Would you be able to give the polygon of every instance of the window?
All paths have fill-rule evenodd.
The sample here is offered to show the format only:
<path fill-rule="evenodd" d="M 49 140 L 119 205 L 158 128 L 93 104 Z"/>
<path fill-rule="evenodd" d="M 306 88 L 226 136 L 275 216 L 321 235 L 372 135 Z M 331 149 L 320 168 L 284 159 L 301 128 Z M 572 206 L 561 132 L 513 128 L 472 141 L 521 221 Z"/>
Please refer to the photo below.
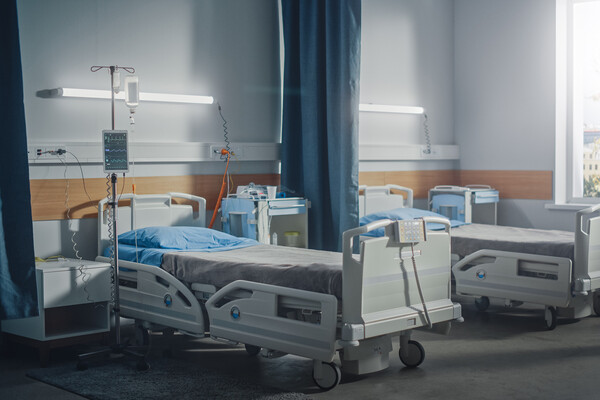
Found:
<path fill-rule="evenodd" d="M 600 35 L 600 0 L 586 1 L 571 0 L 569 33 L 572 37 L 568 41 L 570 57 L 570 82 L 568 82 L 571 100 L 571 136 L 573 153 L 572 157 L 573 165 L 580 165 L 583 160 L 583 169 L 578 171 L 573 168 L 570 201 L 585 202 L 600 200 L 600 176 L 597 171 L 600 158 L 600 43 L 598 39 Z"/>
<path fill-rule="evenodd" d="M 555 174 L 556 198 L 557 203 L 587 203 L 600 201 L 600 174 L 597 169 L 600 162 L 600 39 L 600 0 L 557 0 L 557 135 L 556 148 L 567 150 L 564 156 L 557 151 L 557 162 Z"/>

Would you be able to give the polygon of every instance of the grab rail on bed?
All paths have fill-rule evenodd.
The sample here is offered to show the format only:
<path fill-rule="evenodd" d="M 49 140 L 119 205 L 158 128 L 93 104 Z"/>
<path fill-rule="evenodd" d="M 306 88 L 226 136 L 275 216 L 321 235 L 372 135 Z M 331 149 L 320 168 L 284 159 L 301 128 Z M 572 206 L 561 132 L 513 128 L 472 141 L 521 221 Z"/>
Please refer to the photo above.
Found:
<path fill-rule="evenodd" d="M 599 203 L 581 210 L 577 211 L 576 216 L 576 232 L 582 232 L 583 234 L 587 234 L 587 228 L 585 231 L 582 229 L 583 225 L 583 217 L 589 214 L 591 214 L 599 210 L 600 210 L 600 203 Z M 588 226 L 589 228 L 589 223 Z"/>
<path fill-rule="evenodd" d="M 353 238 L 358 236 L 380 228 L 384 228 L 396 221 L 389 219 L 382 219 L 351 229 L 344 232 L 342 241 L 344 257 L 352 257 L 353 249 Z M 450 233 L 451 225 L 448 219 L 440 217 L 433 217 L 427 216 L 422 219 L 427 223 L 438 223 L 444 225 L 446 232 Z"/>
<path fill-rule="evenodd" d="M 371 186 L 363 185 L 359 186 L 359 192 L 362 191 L 366 199 L 368 194 L 373 194 L 382 193 L 387 196 L 394 195 L 391 190 L 395 190 L 406 193 L 406 203 L 405 207 L 412 208 L 414 200 L 414 193 L 413 189 L 403 186 L 392 184 L 388 184 L 384 186 Z"/>

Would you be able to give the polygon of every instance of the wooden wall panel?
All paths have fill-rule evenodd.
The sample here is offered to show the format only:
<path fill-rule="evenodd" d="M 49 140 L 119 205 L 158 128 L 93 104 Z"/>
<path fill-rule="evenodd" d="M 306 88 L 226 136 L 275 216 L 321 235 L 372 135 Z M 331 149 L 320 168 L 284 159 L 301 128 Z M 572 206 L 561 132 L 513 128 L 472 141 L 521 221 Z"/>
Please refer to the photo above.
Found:
<path fill-rule="evenodd" d="M 424 170 L 420 171 L 401 171 L 363 172 L 359 173 L 359 183 L 372 186 L 377 185 L 396 184 L 413 188 L 415 198 L 427 198 L 428 190 L 437 185 L 487 184 L 499 190 L 501 199 L 528 199 L 549 200 L 553 198 L 552 171 L 496 171 L 474 170 Z M 82 179 L 47 179 L 30 181 L 33 220 L 46 220 L 67 219 L 66 192 L 68 183 L 68 204 L 70 208 L 69 218 L 97 218 L 97 203 L 107 195 L 106 178 L 85 179 L 85 185 L 90 197 L 86 195 Z M 171 191 L 188 193 L 204 197 L 207 201 L 207 209 L 213 210 L 223 177 L 219 175 L 192 175 L 188 176 L 135 177 L 136 193 L 141 194 L 165 193 Z M 268 185 L 279 185 L 280 179 L 279 174 L 249 174 L 245 175 L 232 175 L 233 182 L 229 184 L 233 191 L 238 185 L 245 185 L 252 182 Z M 133 181 L 132 177 L 118 178 L 118 192 L 131 193 Z"/>
<path fill-rule="evenodd" d="M 31 199 L 33 220 L 53 220 L 71 218 L 97 218 L 97 203 L 107 195 L 106 178 L 85 179 L 85 187 L 89 196 L 85 193 L 83 180 L 79 179 L 52 179 L 30 180 Z M 213 210 L 222 182 L 222 175 L 191 175 L 181 176 L 135 177 L 136 194 L 153 194 L 171 192 L 182 192 L 204 197 L 207 201 L 207 209 Z M 278 174 L 246 174 L 244 175 L 231 175 L 232 181 L 230 185 L 232 192 L 238 185 L 246 185 L 251 182 L 259 183 L 263 185 L 279 185 L 280 178 Z M 133 177 L 118 177 L 118 192 L 131 193 L 132 189 Z M 67 201 L 70 208 L 69 216 L 67 216 Z M 68 199 L 65 195 L 68 184 Z"/>
<path fill-rule="evenodd" d="M 359 183 L 362 185 L 377 186 L 389 184 L 394 184 L 412 188 L 414 193 L 414 198 L 427 198 L 429 189 L 437 185 L 459 185 L 459 178 L 458 171 L 454 170 L 422 170 L 420 171 L 397 171 L 375 172 L 363 172 L 359 173 Z"/>
<path fill-rule="evenodd" d="M 512 199 L 526 199 L 549 200 L 553 200 L 553 176 L 552 171 L 526 171 L 504 170 L 460 170 L 460 185 L 475 184 L 487 184 L 498 190 L 501 198 Z"/>
<path fill-rule="evenodd" d="M 552 171 L 481 170 L 434 170 L 430 171 L 396 171 L 374 172 L 359 172 L 359 184 L 373 186 L 377 185 L 394 184 L 405 186 L 413 189 L 415 198 L 427 198 L 429 189 L 437 185 L 455 185 L 462 186 L 470 184 L 487 184 L 500 191 L 500 198 L 511 199 L 524 199 L 553 200 L 553 182 Z"/>

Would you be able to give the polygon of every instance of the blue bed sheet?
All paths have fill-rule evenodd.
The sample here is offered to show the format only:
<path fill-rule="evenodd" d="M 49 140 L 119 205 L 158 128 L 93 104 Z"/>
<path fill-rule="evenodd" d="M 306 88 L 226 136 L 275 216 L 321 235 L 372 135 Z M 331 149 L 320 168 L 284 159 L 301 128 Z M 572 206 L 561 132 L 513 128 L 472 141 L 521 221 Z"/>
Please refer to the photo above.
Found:
<path fill-rule="evenodd" d="M 395 208 L 397 209 L 388 210 L 375 213 L 369 214 L 360 218 L 360 227 L 371 222 L 383 219 L 400 220 L 405 220 L 425 217 L 429 216 L 447 219 L 445 216 L 431 211 L 413 208 Z M 384 236 L 385 232 L 384 228 L 376 229 L 361 236 L 378 237 Z M 434 223 L 427 223 L 427 230 L 440 230 L 445 229 L 444 224 Z M 450 224 L 452 228 L 464 225 L 466 223 L 458 220 L 450 220 Z"/>
<path fill-rule="evenodd" d="M 149 227 L 123 233 L 119 237 L 119 259 L 157 266 L 161 266 L 164 253 L 173 252 L 218 252 L 244 248 L 260 244 L 256 240 L 237 237 L 218 231 L 206 228 L 190 227 Z M 105 248 L 103 255 L 110 258 L 112 246 Z"/>

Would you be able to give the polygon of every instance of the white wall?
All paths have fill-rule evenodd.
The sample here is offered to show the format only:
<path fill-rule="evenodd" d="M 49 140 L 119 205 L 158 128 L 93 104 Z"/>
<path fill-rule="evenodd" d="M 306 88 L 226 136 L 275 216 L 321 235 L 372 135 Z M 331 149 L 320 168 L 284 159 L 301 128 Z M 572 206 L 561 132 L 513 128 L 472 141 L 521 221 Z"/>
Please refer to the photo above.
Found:
<path fill-rule="evenodd" d="M 456 140 L 461 149 L 460 168 L 468 170 L 555 170 L 555 70 L 556 5 L 552 0 L 454 0 L 454 13 L 455 60 L 454 69 L 454 129 Z M 523 200 L 502 200 L 499 209 L 499 223 L 505 225 L 570 230 L 574 230 L 574 215 L 572 211 L 549 211 L 543 206 L 551 201 Z"/>
<path fill-rule="evenodd" d="M 454 117 L 453 94 L 454 65 L 453 2 L 446 0 L 371 0 L 362 2 L 361 82 L 360 95 L 361 103 L 413 106 L 425 107 L 428 117 L 430 135 L 433 146 L 454 144 Z M 361 145 L 379 145 L 383 148 L 396 145 L 425 145 L 425 140 L 422 117 L 418 115 L 373 113 L 361 112 L 360 116 L 359 141 Z M 456 161 L 366 161 L 360 163 L 360 171 L 450 169 L 456 167 Z"/>
<path fill-rule="evenodd" d="M 211 95 L 222 105 L 231 141 L 277 143 L 280 135 L 280 69 L 278 0 L 204 0 L 18 0 L 18 8 L 28 143 L 97 142 L 99 155 L 101 129 L 111 129 L 110 102 L 106 100 L 69 99 L 44 99 L 36 96 L 36 91 L 60 87 L 108 89 L 110 84 L 108 71 L 90 72 L 91 65 L 135 66 L 142 92 L 152 92 Z M 223 142 L 222 122 L 215 105 L 141 103 L 135 115 L 136 126 L 130 142 Z M 69 226 L 63 221 L 34 222 L 34 236 L 36 256 L 46 257 L 58 253 L 72 257 Z M 222 173 L 224 164 L 217 162 L 178 162 L 156 163 L 136 163 L 135 176 L 210 174 Z M 77 235 L 86 259 L 95 256 L 95 220 L 82 220 L 77 229 L 84 229 Z M 278 173 L 278 163 L 272 161 L 232 162 L 231 173 Z M 57 164 L 30 164 L 31 179 L 63 178 L 64 166 Z M 129 129 L 128 110 L 121 101 L 116 103 L 116 129 Z M 83 166 L 85 176 L 91 178 L 104 176 L 101 165 L 90 163 Z M 67 169 L 67 178 L 78 179 L 81 173 L 75 164 Z"/>
<path fill-rule="evenodd" d="M 35 96 L 36 91 L 56 87 L 107 89 L 110 84 L 108 72 L 90 73 L 91 65 L 111 65 L 134 66 L 140 78 L 140 91 L 211 95 L 222 105 L 232 141 L 276 142 L 279 138 L 279 110 L 280 95 L 278 13 L 276 0 L 254 0 L 250 2 L 232 0 L 212 1 L 178 0 L 169 1 L 127 0 L 20 0 L 18 4 L 28 136 L 30 140 L 99 140 L 99 132 L 110 127 L 110 108 L 108 100 L 40 99 Z M 222 129 L 216 106 L 152 103 L 142 103 L 136 113 L 135 141 L 206 142 L 222 140 Z M 117 107 L 117 128 L 128 129 L 127 110 L 121 102 Z"/>

